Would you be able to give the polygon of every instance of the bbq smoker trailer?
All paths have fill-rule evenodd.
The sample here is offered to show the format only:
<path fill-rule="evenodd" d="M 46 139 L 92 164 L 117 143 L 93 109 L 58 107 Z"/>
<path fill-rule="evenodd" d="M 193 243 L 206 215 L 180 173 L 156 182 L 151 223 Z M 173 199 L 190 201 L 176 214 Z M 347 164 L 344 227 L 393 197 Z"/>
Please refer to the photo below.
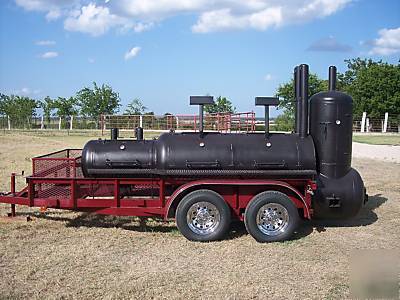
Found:
<path fill-rule="evenodd" d="M 366 191 L 359 173 L 351 167 L 352 133 L 352 97 L 335 90 L 336 80 L 336 67 L 329 67 L 329 91 L 318 93 L 308 99 L 308 65 L 302 64 L 294 69 L 294 83 L 296 110 L 295 131 L 289 134 L 269 132 L 269 106 L 278 105 L 278 99 L 271 97 L 257 97 L 254 103 L 265 107 L 265 133 L 226 133 L 206 132 L 203 128 L 203 106 L 213 104 L 213 98 L 209 96 L 190 96 L 190 105 L 199 105 L 199 132 L 164 133 L 158 139 L 148 140 L 143 139 L 143 128 L 136 128 L 136 140 L 118 140 L 118 130 L 113 128 L 111 140 L 90 140 L 82 149 L 67 149 L 41 156 L 32 159 L 33 168 L 31 176 L 26 177 L 27 186 L 18 193 L 15 189 L 15 173 L 11 177 L 11 192 L 0 197 L 0 202 L 12 204 L 12 215 L 15 215 L 15 205 L 64 209 L 113 215 L 155 217 L 166 219 L 175 218 L 178 229 L 187 239 L 195 241 L 210 241 L 222 239 L 229 229 L 232 219 L 244 221 L 247 231 L 259 242 L 283 241 L 290 238 L 295 231 L 301 219 L 322 218 L 348 218 L 356 215 L 367 199 Z"/>

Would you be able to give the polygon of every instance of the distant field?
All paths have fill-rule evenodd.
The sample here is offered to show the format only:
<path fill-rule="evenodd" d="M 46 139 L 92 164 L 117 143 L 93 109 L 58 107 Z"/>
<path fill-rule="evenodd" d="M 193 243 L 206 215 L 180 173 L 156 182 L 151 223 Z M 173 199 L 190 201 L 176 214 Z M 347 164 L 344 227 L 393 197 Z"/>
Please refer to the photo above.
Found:
<path fill-rule="evenodd" d="M 18 130 L 12 131 L 2 130 L 0 133 L 0 138 L 3 136 L 17 135 L 38 137 L 56 141 L 62 140 L 69 144 L 69 148 L 76 147 L 83 147 L 84 143 L 91 139 L 104 138 L 110 138 L 110 134 L 109 130 L 104 131 L 103 136 L 101 130 L 75 130 L 71 131 L 65 130 Z M 400 134 L 365 134 L 355 133 L 353 136 L 353 141 L 355 142 L 379 145 L 400 145 Z M 120 131 L 120 138 L 132 139 L 134 136 L 133 130 L 129 131 Z M 145 138 L 149 139 L 157 137 L 162 133 L 148 130 L 145 134 Z"/>
<path fill-rule="evenodd" d="M 28 139 L 31 138 L 35 139 L 36 138 L 45 140 L 49 141 L 53 141 L 57 144 L 59 142 L 63 142 L 65 148 L 82 148 L 87 141 L 94 139 L 100 139 L 98 138 L 106 139 L 110 139 L 110 133 L 108 130 L 104 132 L 104 136 L 100 130 L 75 130 L 71 131 L 63 130 L 60 131 L 56 130 L 20 130 L 10 131 L 4 130 L 0 132 L 0 142 L 3 136 L 6 140 L 13 137 L 20 137 Z M 119 138 L 133 139 L 134 135 L 133 131 L 120 131 Z M 149 131 L 144 133 L 146 139 L 150 139 L 158 136 L 161 134 L 158 132 L 153 132 Z"/>
<path fill-rule="evenodd" d="M 371 144 L 380 145 L 400 145 L 400 134 L 396 135 L 353 135 L 353 141 L 355 142 Z"/>

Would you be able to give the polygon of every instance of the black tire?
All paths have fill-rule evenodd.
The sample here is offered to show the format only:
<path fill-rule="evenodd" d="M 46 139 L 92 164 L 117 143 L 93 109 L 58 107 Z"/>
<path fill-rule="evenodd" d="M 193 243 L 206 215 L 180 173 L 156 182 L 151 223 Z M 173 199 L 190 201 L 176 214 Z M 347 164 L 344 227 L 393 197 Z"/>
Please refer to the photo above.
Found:
<path fill-rule="evenodd" d="M 231 213 L 230 208 L 222 197 L 221 195 L 211 190 L 202 189 L 191 192 L 182 199 L 179 204 L 176 211 L 176 223 L 179 230 L 188 240 L 205 242 L 219 240 L 223 238 L 227 233 L 230 227 L 231 217 Z M 204 206 L 204 210 L 198 205 L 196 205 L 202 203 Z M 210 220 L 207 224 L 202 218 L 206 220 Z M 204 225 L 204 229 L 199 227 Z M 190 223 L 189 220 L 188 212 L 190 216 Z M 208 224 L 212 224 L 207 227 Z"/>
<path fill-rule="evenodd" d="M 300 220 L 299 214 L 297 208 L 288 196 L 278 191 L 265 191 L 255 196 L 248 205 L 245 211 L 245 225 L 248 232 L 251 236 L 259 242 L 272 242 L 283 241 L 289 239 L 297 228 Z M 261 216 L 265 216 L 266 219 L 262 220 Z M 264 208 L 262 212 L 261 208 Z M 260 217 L 258 215 L 260 211 Z M 269 216 L 272 219 L 268 219 Z"/>

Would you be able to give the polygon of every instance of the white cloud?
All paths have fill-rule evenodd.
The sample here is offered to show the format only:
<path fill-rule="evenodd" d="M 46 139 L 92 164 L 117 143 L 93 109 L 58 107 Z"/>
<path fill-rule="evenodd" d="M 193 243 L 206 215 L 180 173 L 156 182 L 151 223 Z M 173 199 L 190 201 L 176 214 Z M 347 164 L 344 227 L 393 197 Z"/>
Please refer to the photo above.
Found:
<path fill-rule="evenodd" d="M 27 87 L 24 87 L 19 90 L 16 90 L 15 93 L 17 95 L 25 96 L 34 95 L 40 94 L 41 91 L 39 89 L 31 90 L 31 89 Z"/>
<path fill-rule="evenodd" d="M 142 32 L 151 28 L 155 24 L 161 22 L 167 18 L 185 14 L 191 14 L 199 17 L 192 27 L 192 32 L 203 33 L 218 31 L 251 29 L 264 30 L 275 27 L 306 22 L 331 15 L 347 6 L 352 0 L 295 0 L 291 1 L 283 0 L 222 0 L 218 1 L 214 0 L 123 0 L 115 1 L 75 0 L 15 0 L 17 4 L 28 10 L 34 10 L 46 12 L 47 19 L 51 20 L 65 15 L 64 26 L 66 30 L 83 32 L 96 36 L 102 35 L 111 29 L 116 29 L 120 32 Z"/>
<path fill-rule="evenodd" d="M 380 55 L 387 56 L 395 54 L 400 53 L 400 27 L 392 29 L 385 29 L 387 28 L 381 29 L 378 33 L 379 37 L 371 42 L 373 46 L 369 54 L 372 55 Z"/>
<path fill-rule="evenodd" d="M 53 9 L 56 9 L 72 5 L 78 1 L 74 0 L 15 0 L 15 1 L 17 5 L 22 7 L 27 10 L 36 11 L 49 11 Z"/>
<path fill-rule="evenodd" d="M 75 11 L 65 20 L 64 25 L 64 29 L 71 31 L 77 31 L 81 32 L 88 33 L 94 36 L 98 36 L 104 34 L 111 28 L 115 26 L 119 25 L 123 23 L 120 17 L 111 13 L 107 7 L 97 6 L 93 3 L 90 4 L 81 8 L 80 11 Z"/>
<path fill-rule="evenodd" d="M 153 26 L 153 22 L 135 22 L 129 18 L 113 14 L 108 7 L 102 6 L 98 6 L 94 3 L 90 3 L 86 6 L 82 6 L 79 10 L 72 10 L 64 22 L 64 28 L 70 31 L 74 31 L 91 34 L 93 36 L 99 36 L 116 27 L 120 33 L 125 33 L 131 31 L 131 30 L 138 33 L 148 30 Z"/>
<path fill-rule="evenodd" d="M 64 11 L 68 11 L 70 9 L 75 5 L 79 5 L 80 0 L 15 0 L 16 4 L 26 10 L 31 11 L 35 11 L 46 12 L 46 21 L 53 21 L 61 17 L 64 13 Z"/>
<path fill-rule="evenodd" d="M 342 9 L 353 0 L 313 0 L 311 1 L 304 1 L 303 5 L 302 5 L 295 14 L 299 17 L 310 19 L 319 18 L 331 15 L 337 11 Z"/>
<path fill-rule="evenodd" d="M 50 52 L 47 52 L 43 53 L 40 57 L 44 59 L 54 58 L 59 56 L 58 52 L 48 51 Z"/>
<path fill-rule="evenodd" d="M 50 10 L 46 15 L 46 19 L 47 21 L 51 21 L 56 20 L 61 17 L 62 14 L 60 10 L 56 9 L 52 10 Z"/>
<path fill-rule="evenodd" d="M 42 40 L 35 42 L 36 45 L 41 46 L 52 46 L 56 44 L 56 42 L 51 40 Z"/>
<path fill-rule="evenodd" d="M 264 76 L 264 80 L 269 81 L 273 79 L 273 76 L 271 74 L 267 74 Z"/>
<path fill-rule="evenodd" d="M 196 24 L 192 28 L 193 32 L 200 33 L 204 33 L 216 31 L 240 29 L 251 28 L 259 30 L 265 30 L 270 27 L 280 25 L 282 18 L 281 7 L 277 7 L 275 8 L 269 8 L 255 13 L 243 15 L 233 15 L 230 9 L 225 9 L 203 13 Z"/>
<path fill-rule="evenodd" d="M 125 60 L 128 60 L 136 56 L 137 56 L 141 49 L 140 47 L 133 47 L 133 48 L 129 50 L 129 51 L 125 53 L 125 57 L 124 55 Z"/>
<path fill-rule="evenodd" d="M 154 26 L 154 23 L 150 22 L 151 23 L 142 23 L 140 22 L 133 25 L 133 30 L 138 33 L 149 30 L 150 29 Z"/>

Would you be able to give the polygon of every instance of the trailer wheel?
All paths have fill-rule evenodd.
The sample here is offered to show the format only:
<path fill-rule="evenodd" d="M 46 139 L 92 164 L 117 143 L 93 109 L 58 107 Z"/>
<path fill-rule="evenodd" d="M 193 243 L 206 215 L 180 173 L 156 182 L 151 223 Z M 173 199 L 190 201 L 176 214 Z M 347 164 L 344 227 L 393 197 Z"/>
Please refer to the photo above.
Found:
<path fill-rule="evenodd" d="M 188 239 L 194 241 L 202 241 L 202 242 L 218 240 L 223 238 L 229 229 L 230 226 L 231 216 L 230 208 L 221 196 L 217 193 L 210 190 L 202 189 L 190 193 L 181 200 L 176 211 L 176 224 L 181 233 Z"/>
<path fill-rule="evenodd" d="M 288 196 L 280 192 L 274 191 L 266 191 L 255 196 L 248 205 L 245 212 L 245 225 L 249 234 L 259 242 L 267 242 L 284 241 L 291 237 L 298 225 L 299 221 L 299 216 L 297 208 Z"/>

